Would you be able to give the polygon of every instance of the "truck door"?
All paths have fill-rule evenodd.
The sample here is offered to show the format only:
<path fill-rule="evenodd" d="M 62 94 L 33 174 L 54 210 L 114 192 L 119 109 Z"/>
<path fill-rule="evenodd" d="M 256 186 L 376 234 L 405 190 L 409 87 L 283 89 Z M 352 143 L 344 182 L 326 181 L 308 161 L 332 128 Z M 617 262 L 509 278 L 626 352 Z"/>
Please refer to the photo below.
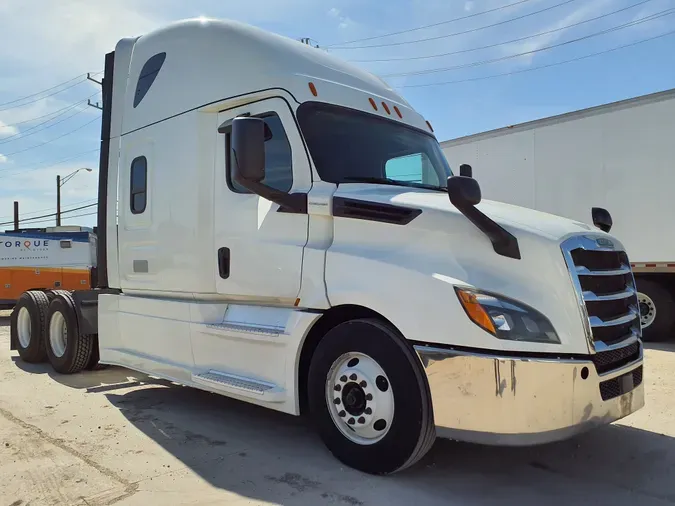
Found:
<path fill-rule="evenodd" d="M 216 151 L 215 204 L 215 261 L 216 289 L 219 294 L 260 302 L 293 303 L 300 292 L 303 250 L 308 238 L 308 214 L 279 212 L 279 206 L 237 185 L 231 178 L 231 120 L 237 116 L 246 115 L 264 118 L 273 136 L 265 144 L 266 175 L 263 182 L 280 190 L 292 192 L 308 192 L 311 187 L 311 175 L 308 157 L 289 105 L 284 98 L 271 98 L 219 113 L 218 147 Z"/>

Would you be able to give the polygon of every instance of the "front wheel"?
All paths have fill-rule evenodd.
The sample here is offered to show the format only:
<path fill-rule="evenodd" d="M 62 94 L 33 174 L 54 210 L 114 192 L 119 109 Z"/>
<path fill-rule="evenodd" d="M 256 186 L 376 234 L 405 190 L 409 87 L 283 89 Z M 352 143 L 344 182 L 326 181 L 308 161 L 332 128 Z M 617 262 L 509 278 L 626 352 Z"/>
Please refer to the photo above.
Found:
<path fill-rule="evenodd" d="M 323 441 L 333 455 L 346 465 L 371 474 L 390 474 L 407 468 L 422 458 L 433 445 L 435 434 L 430 393 L 419 361 L 412 350 L 398 333 L 388 325 L 373 319 L 363 319 L 343 323 L 330 330 L 318 345 L 310 365 L 308 384 L 310 410 Z"/>

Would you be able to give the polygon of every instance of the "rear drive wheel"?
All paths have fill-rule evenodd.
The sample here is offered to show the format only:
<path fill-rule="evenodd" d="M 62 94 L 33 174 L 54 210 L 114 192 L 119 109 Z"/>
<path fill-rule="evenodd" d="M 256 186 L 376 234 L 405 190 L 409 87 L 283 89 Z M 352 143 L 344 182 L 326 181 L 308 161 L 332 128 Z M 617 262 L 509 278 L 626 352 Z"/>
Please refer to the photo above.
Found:
<path fill-rule="evenodd" d="M 42 291 L 32 290 L 23 293 L 17 302 L 11 316 L 11 339 L 15 343 L 19 355 L 24 362 L 31 363 L 39 363 L 44 361 L 46 357 L 43 337 L 48 306 L 48 299 Z"/>
<path fill-rule="evenodd" d="M 673 331 L 675 331 L 675 299 L 669 290 L 663 285 L 655 280 L 644 278 L 638 278 L 636 282 L 638 293 L 638 299 L 643 338 L 644 341 L 655 341 L 670 338 Z"/>
<path fill-rule="evenodd" d="M 390 474 L 407 468 L 422 458 L 433 445 L 435 434 L 430 393 L 419 361 L 412 350 L 398 333 L 388 325 L 373 319 L 364 319 L 343 323 L 329 331 L 319 344 L 311 361 L 308 379 L 309 407 L 322 440 L 335 457 L 346 465 L 370 474 Z"/>
<path fill-rule="evenodd" d="M 70 374 L 79 372 L 87 366 L 91 357 L 93 346 L 93 336 L 80 334 L 75 308 L 74 300 L 68 291 L 55 291 L 53 299 L 50 304 L 47 316 L 46 343 L 46 352 L 50 363 L 57 372 L 64 374 Z"/>

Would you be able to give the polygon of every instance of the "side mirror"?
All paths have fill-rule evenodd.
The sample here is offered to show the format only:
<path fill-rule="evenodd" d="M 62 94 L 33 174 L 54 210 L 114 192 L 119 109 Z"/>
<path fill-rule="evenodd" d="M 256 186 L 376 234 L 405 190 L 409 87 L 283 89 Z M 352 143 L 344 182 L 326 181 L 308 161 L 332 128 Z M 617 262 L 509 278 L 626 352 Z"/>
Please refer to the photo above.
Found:
<path fill-rule="evenodd" d="M 480 203 L 482 198 L 481 191 L 479 184 L 475 179 L 465 176 L 453 176 L 448 178 L 447 183 L 447 188 L 450 201 L 459 209 L 471 206 L 472 207 Z"/>
<path fill-rule="evenodd" d="M 460 172 L 460 176 L 468 177 L 472 177 L 472 169 L 471 165 L 465 164 L 461 164 L 459 168 Z"/>
<path fill-rule="evenodd" d="M 233 153 L 233 159 L 232 176 L 234 180 L 241 183 L 250 182 L 260 183 L 265 178 L 265 139 L 269 131 L 263 119 L 250 117 L 236 117 L 232 123 L 232 138 L 231 142 Z"/>
<path fill-rule="evenodd" d="M 613 222 L 610 213 L 606 209 L 597 207 L 593 207 L 591 211 L 593 224 L 601 230 L 605 232 L 609 232 L 613 226 Z"/>

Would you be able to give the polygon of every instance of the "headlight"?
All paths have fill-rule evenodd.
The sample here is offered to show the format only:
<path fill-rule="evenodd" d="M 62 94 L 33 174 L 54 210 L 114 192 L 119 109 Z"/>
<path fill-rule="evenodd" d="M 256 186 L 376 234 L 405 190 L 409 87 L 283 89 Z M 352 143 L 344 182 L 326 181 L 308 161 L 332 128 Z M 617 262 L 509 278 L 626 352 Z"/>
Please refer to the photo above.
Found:
<path fill-rule="evenodd" d="M 499 339 L 518 341 L 538 342 L 559 344 L 560 341 L 550 321 L 541 313 L 526 305 L 501 296 L 487 294 L 471 289 L 455 287 L 456 292 L 462 305 L 470 319 L 476 324 Z"/>

